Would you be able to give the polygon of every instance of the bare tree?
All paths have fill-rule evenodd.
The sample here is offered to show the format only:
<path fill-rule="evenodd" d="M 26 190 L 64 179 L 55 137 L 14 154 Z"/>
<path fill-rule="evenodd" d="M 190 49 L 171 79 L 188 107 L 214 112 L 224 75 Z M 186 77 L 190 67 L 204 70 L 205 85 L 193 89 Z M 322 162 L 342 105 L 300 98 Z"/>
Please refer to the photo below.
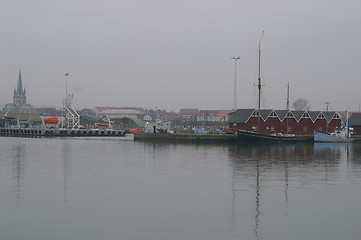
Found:
<path fill-rule="evenodd" d="M 307 111 L 305 110 L 310 110 L 310 106 L 307 99 L 301 98 L 299 98 L 295 100 L 292 105 L 293 109 L 298 110 L 302 110 Z"/>

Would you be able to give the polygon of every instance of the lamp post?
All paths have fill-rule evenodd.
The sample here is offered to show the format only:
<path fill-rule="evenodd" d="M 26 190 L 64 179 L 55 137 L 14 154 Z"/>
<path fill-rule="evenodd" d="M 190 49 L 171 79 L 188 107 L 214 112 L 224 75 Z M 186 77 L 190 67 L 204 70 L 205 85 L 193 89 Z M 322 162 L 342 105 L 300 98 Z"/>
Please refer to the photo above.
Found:
<path fill-rule="evenodd" d="M 323 103 L 326 104 L 326 112 L 330 111 L 329 110 L 329 105 L 330 103 L 326 101 Z M 329 124 L 326 118 L 326 134 L 328 131 Z"/>
<path fill-rule="evenodd" d="M 329 108 L 329 104 L 331 103 L 328 102 L 324 102 L 325 105 L 326 103 L 326 110 L 328 113 Z"/>
<path fill-rule="evenodd" d="M 68 96 L 68 79 L 69 73 L 66 73 L 65 76 L 66 83 L 65 92 L 65 100 L 67 100 Z"/>
<path fill-rule="evenodd" d="M 231 57 L 231 59 L 233 59 L 235 63 L 235 67 L 234 80 L 234 103 L 233 110 L 236 111 L 237 109 L 237 60 L 241 59 L 240 58 L 239 56 L 235 57 Z"/>

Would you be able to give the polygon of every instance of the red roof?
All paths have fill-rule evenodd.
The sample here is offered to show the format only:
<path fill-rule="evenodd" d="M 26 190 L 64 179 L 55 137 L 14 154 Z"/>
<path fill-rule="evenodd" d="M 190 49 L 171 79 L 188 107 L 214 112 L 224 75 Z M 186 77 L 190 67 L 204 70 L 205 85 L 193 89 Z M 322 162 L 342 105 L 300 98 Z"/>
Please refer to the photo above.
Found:
<path fill-rule="evenodd" d="M 129 109 L 138 110 L 142 111 L 143 109 L 144 108 L 136 107 L 98 107 L 100 106 L 94 108 L 98 109 L 96 110 L 102 111 L 108 109 Z"/>
<path fill-rule="evenodd" d="M 199 109 L 180 109 L 179 112 L 180 115 L 196 115 L 199 111 Z"/>
<path fill-rule="evenodd" d="M 227 115 L 232 112 L 234 112 L 234 110 L 219 110 L 219 115 L 222 116 Z"/>
<path fill-rule="evenodd" d="M 166 114 L 162 114 L 160 117 L 161 120 L 175 120 L 177 118 L 177 114 L 173 113 L 164 113 Z"/>

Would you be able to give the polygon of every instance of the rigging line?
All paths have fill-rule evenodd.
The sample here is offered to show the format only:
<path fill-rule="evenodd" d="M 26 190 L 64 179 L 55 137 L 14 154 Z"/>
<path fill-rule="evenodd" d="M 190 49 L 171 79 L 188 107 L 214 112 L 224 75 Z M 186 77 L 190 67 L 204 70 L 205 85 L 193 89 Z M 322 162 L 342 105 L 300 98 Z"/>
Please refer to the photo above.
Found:
<path fill-rule="evenodd" d="M 244 82 L 252 82 L 253 84 L 253 86 L 257 86 L 260 87 L 259 84 L 259 82 L 254 82 L 254 79 L 257 79 L 257 81 L 260 81 L 260 77 L 261 70 L 259 65 L 260 57 L 260 52 L 261 42 L 264 36 L 264 31 L 262 31 L 262 33 L 261 37 L 257 46 L 257 54 L 255 54 L 254 60 L 253 60 L 251 65 L 248 70 L 244 79 Z M 257 102 L 257 100 L 262 101 L 260 100 L 262 99 L 257 99 L 253 102 Z M 248 104 L 248 106 L 253 106 L 253 104 Z M 252 100 L 254 100 L 254 96 L 253 95 Z M 252 73 L 252 77 L 250 76 Z M 258 91 L 260 92 L 260 88 Z M 257 105 L 255 108 L 257 109 Z M 255 93 L 254 91 L 251 92 Z M 251 79 L 251 81 L 248 80 Z M 263 93 L 259 94 L 262 95 L 262 94 Z M 259 76 L 257 76 L 258 74 Z M 248 81 L 246 81 L 247 79 Z M 254 77 L 255 76 L 257 77 Z"/>
<path fill-rule="evenodd" d="M 241 71 L 240 75 L 242 75 L 245 77 L 240 77 L 240 86 L 244 86 L 239 89 L 240 96 L 247 96 L 248 94 L 250 91 L 249 87 L 253 85 L 254 83 L 254 76 L 256 76 L 256 70 L 257 56 L 255 55 L 253 62 L 251 65 L 252 66 L 249 66 L 247 71 L 243 71 L 243 74 Z M 241 102 L 245 103 L 248 98 L 249 100 L 248 96 L 247 99 L 244 99 Z M 250 104 L 246 105 L 246 106 L 250 107 Z M 253 87 L 252 88 L 253 90 Z"/>
<path fill-rule="evenodd" d="M 261 103 L 263 107 L 264 108 L 268 108 L 268 105 L 267 98 L 264 90 L 261 94 Z"/>
<path fill-rule="evenodd" d="M 256 102 L 257 98 L 256 99 L 257 95 L 257 91 L 255 90 L 251 91 L 253 92 L 252 98 L 250 99 L 248 105 L 247 104 L 248 108 L 252 108 L 256 109 L 257 107 L 257 100 Z"/>
<path fill-rule="evenodd" d="M 255 89 L 254 89 L 252 97 L 249 102 L 248 106 L 249 108 L 253 108 L 257 109 L 257 103 L 256 99 L 257 101 L 258 95 L 257 97 L 258 91 Z M 261 104 L 263 108 L 268 108 L 268 105 L 267 98 L 264 90 L 261 94 Z"/>
<path fill-rule="evenodd" d="M 254 58 L 250 67 L 249 66 L 249 70 L 247 72 L 245 79 L 250 79 L 250 82 L 254 83 L 254 79 L 255 77 L 253 76 L 257 76 L 257 62 L 258 58 L 257 53 L 254 57 Z M 252 77 L 250 76 L 252 73 Z"/>
<path fill-rule="evenodd" d="M 261 103 L 263 106 L 264 107 L 269 107 L 267 106 L 268 104 L 268 100 L 267 102 L 268 97 L 267 97 L 268 95 L 267 88 L 263 88 L 261 94 Z M 267 85 L 262 83 L 262 86 L 266 86 Z"/>
<path fill-rule="evenodd" d="M 247 72 L 246 72 L 244 80 L 243 80 L 245 88 L 241 89 L 247 93 L 251 92 L 248 86 L 252 87 L 252 96 L 249 100 L 248 104 L 246 106 L 249 108 L 257 108 L 257 103 L 256 105 L 254 104 L 258 101 L 257 100 L 255 97 L 257 92 L 254 86 L 256 86 L 256 81 L 255 83 L 254 79 L 257 79 L 257 68 L 258 58 L 258 54 L 255 54 L 251 65 L 249 67 Z M 246 84 L 249 83 L 251 84 Z"/>

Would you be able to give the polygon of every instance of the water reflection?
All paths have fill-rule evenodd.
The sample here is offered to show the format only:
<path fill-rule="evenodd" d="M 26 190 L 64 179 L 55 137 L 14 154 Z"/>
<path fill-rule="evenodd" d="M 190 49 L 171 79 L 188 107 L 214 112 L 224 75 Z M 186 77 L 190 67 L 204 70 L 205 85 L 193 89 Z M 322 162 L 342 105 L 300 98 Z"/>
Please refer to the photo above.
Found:
<path fill-rule="evenodd" d="M 71 185 L 71 174 L 72 154 L 72 147 L 71 143 L 67 141 L 63 141 L 62 144 L 62 148 L 63 150 L 61 151 L 63 155 L 63 164 L 64 184 L 63 188 L 64 194 L 64 203 L 68 200 L 67 191 L 67 190 Z"/>
<path fill-rule="evenodd" d="M 325 143 L 319 142 L 321 143 L 314 143 L 314 153 L 316 158 L 327 158 L 344 159 L 348 160 L 348 159 L 352 158 L 352 153 L 351 151 L 354 146 L 358 147 L 352 143 Z"/>
<path fill-rule="evenodd" d="M 15 181 L 15 189 L 17 202 L 21 201 L 20 200 L 20 196 L 22 189 L 23 184 L 24 186 L 24 172 L 25 166 L 24 168 L 25 162 L 24 158 L 25 156 L 25 146 L 23 143 L 19 143 L 12 146 L 12 150 L 10 158 L 12 159 L 13 165 L 13 170 Z"/>
<path fill-rule="evenodd" d="M 258 239 L 315 239 L 326 240 L 333 239 L 350 239 L 359 233 L 359 228 L 345 222 L 357 223 L 361 221 L 359 207 L 361 179 L 361 145 L 355 143 L 347 144 L 230 144 L 226 145 L 204 144 L 141 143 L 109 140 L 63 139 L 10 139 L 0 144 L 0 150 L 4 153 L 0 158 L 2 200 L 0 224 L 0 231 L 10 239 L 20 239 L 28 235 L 33 239 L 41 239 L 40 232 L 59 239 L 113 239 L 117 238 L 134 239 Z M 328 237 L 341 227 L 342 232 L 351 233 L 345 238 Z M 16 226 L 24 231 L 12 230 L 3 224 Z M 98 235 L 91 234 L 95 228 Z M 15 196 L 20 203 L 16 206 Z"/>
<path fill-rule="evenodd" d="M 284 197 L 285 215 L 288 216 L 288 206 L 293 200 L 289 195 L 289 181 L 296 179 L 301 182 L 302 187 L 310 186 L 315 183 L 324 183 L 328 181 L 335 181 L 337 175 L 340 175 L 344 165 L 350 160 L 354 161 L 356 156 L 361 154 L 361 146 L 351 143 L 303 143 L 301 144 L 246 144 L 230 146 L 229 151 L 233 170 L 232 173 L 232 197 L 231 201 L 232 211 L 232 225 L 237 225 L 237 216 L 236 212 L 237 206 L 237 192 L 247 187 L 243 186 L 246 179 L 254 178 L 254 235 L 257 240 L 261 239 L 261 230 L 264 224 L 262 206 L 266 203 L 262 196 L 264 191 L 269 191 L 273 188 L 277 191 L 275 182 L 285 182 L 277 186 L 283 186 Z M 328 176 L 331 172 L 333 177 L 329 180 Z M 234 230 L 238 226 L 233 226 Z M 269 219 L 269 216 L 264 217 Z"/>
<path fill-rule="evenodd" d="M 254 229 L 256 237 L 257 240 L 260 239 L 259 233 L 260 215 L 260 171 L 259 158 L 257 158 L 255 159 L 256 163 L 256 192 L 255 205 L 256 207 L 255 212 L 256 210 L 255 219 L 255 229 Z"/>

